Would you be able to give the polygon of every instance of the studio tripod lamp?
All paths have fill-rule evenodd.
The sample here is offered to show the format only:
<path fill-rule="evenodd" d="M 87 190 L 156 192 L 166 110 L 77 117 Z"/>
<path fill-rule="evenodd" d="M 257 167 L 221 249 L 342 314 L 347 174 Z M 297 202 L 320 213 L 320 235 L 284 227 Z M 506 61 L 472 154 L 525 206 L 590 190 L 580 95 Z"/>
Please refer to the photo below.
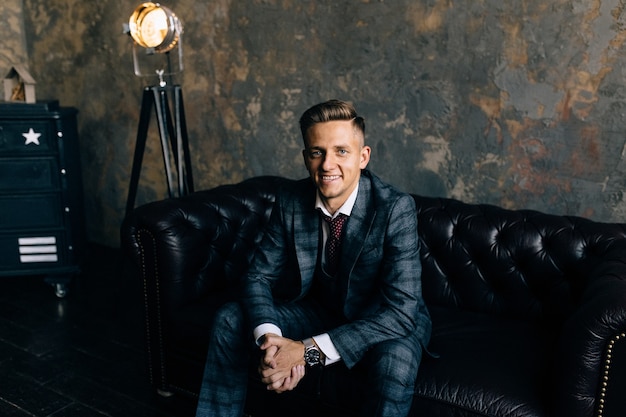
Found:
<path fill-rule="evenodd" d="M 168 189 L 170 198 L 185 195 L 193 191 L 193 183 L 187 133 L 181 89 L 179 85 L 167 85 L 163 76 L 169 76 L 182 71 L 182 24 L 176 15 L 168 8 L 156 3 L 144 2 L 133 11 L 125 30 L 133 38 L 133 51 L 134 71 L 136 76 L 158 76 L 159 84 L 144 89 L 132 170 L 126 208 L 127 215 L 134 207 L 141 168 L 148 132 L 151 110 L 155 108 Z M 171 62 L 177 58 L 177 66 Z M 176 50 L 179 54 L 171 54 Z M 173 107 L 173 115 L 169 110 Z M 173 97 L 167 97 L 170 92 Z"/>

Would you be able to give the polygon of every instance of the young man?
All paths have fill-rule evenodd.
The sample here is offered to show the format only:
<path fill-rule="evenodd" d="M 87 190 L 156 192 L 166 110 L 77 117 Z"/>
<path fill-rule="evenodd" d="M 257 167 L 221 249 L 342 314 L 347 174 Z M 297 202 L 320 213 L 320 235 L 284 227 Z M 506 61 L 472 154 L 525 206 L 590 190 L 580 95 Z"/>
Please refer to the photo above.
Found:
<path fill-rule="evenodd" d="M 352 106 L 346 102 L 331 100 L 312 107 L 301 116 L 300 125 L 305 147 L 302 155 L 310 177 L 278 193 L 267 229 L 246 277 L 241 304 L 227 304 L 217 315 L 210 342 L 197 416 L 242 416 L 246 393 L 249 361 L 255 350 L 262 355 L 257 369 L 267 389 L 279 393 L 292 390 L 306 377 L 308 367 L 343 367 L 349 372 L 358 372 L 364 383 L 359 416 L 404 416 L 410 411 L 414 382 L 424 347 L 430 338 L 431 322 L 421 295 L 421 269 L 414 202 L 409 195 L 398 191 L 365 169 L 370 159 L 371 149 L 364 143 L 365 125 Z M 342 227 L 330 221 L 339 217 Z"/>

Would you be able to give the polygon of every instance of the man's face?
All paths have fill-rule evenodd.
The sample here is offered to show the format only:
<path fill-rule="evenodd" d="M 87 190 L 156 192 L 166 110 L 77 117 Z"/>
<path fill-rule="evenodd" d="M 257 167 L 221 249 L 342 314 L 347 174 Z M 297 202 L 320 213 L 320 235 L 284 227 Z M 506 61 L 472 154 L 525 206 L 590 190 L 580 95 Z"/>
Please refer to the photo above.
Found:
<path fill-rule="evenodd" d="M 306 136 L 306 148 L 303 152 L 305 164 L 310 175 L 317 187 L 324 204 L 331 214 L 341 207 L 358 184 L 361 170 L 365 168 L 369 162 L 371 149 L 367 146 L 362 146 L 362 136 L 354 127 L 352 121 L 331 121 L 317 124 L 310 127 Z"/>

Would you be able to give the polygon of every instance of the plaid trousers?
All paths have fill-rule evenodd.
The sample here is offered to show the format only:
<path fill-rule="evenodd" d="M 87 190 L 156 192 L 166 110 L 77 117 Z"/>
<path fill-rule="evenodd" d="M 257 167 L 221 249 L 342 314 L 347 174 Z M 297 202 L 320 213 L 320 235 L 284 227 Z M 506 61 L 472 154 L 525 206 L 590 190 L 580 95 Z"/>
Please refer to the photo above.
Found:
<path fill-rule="evenodd" d="M 412 335 L 405 338 L 386 341 L 376 345 L 353 369 L 347 369 L 343 363 L 334 364 L 323 370 L 324 374 L 333 374 L 322 381 L 333 381 L 326 387 L 317 387 L 326 400 L 341 402 L 351 397 L 344 392 L 349 384 L 349 392 L 357 392 L 360 401 L 345 405 L 353 409 L 358 408 L 358 416 L 399 417 L 408 415 L 412 402 L 415 378 L 422 355 L 422 348 L 418 337 Z M 260 357 L 242 308 L 238 303 L 228 303 L 217 312 L 210 337 L 209 346 L 196 417 L 239 417 L 243 415 L 251 361 Z M 317 303 L 305 301 L 301 302 L 277 305 L 281 328 L 285 337 L 298 340 L 325 332 L 338 324 L 336 318 L 324 313 Z"/>

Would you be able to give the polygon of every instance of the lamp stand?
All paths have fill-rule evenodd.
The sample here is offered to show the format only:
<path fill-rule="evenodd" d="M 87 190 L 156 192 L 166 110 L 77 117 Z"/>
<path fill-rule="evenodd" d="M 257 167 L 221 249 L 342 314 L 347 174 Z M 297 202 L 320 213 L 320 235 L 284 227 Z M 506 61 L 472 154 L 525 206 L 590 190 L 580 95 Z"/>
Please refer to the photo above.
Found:
<path fill-rule="evenodd" d="M 130 182 L 126 208 L 127 216 L 134 208 L 141 168 L 147 137 L 151 111 L 155 108 L 168 189 L 169 198 L 185 195 L 194 191 L 188 140 L 181 87 L 178 85 L 168 86 L 161 82 L 160 86 L 151 86 L 144 89 Z M 174 114 L 174 120 L 170 111 L 170 101 L 168 97 L 168 92 L 172 94 Z M 172 160 L 175 164 L 176 172 L 172 170 Z"/>

